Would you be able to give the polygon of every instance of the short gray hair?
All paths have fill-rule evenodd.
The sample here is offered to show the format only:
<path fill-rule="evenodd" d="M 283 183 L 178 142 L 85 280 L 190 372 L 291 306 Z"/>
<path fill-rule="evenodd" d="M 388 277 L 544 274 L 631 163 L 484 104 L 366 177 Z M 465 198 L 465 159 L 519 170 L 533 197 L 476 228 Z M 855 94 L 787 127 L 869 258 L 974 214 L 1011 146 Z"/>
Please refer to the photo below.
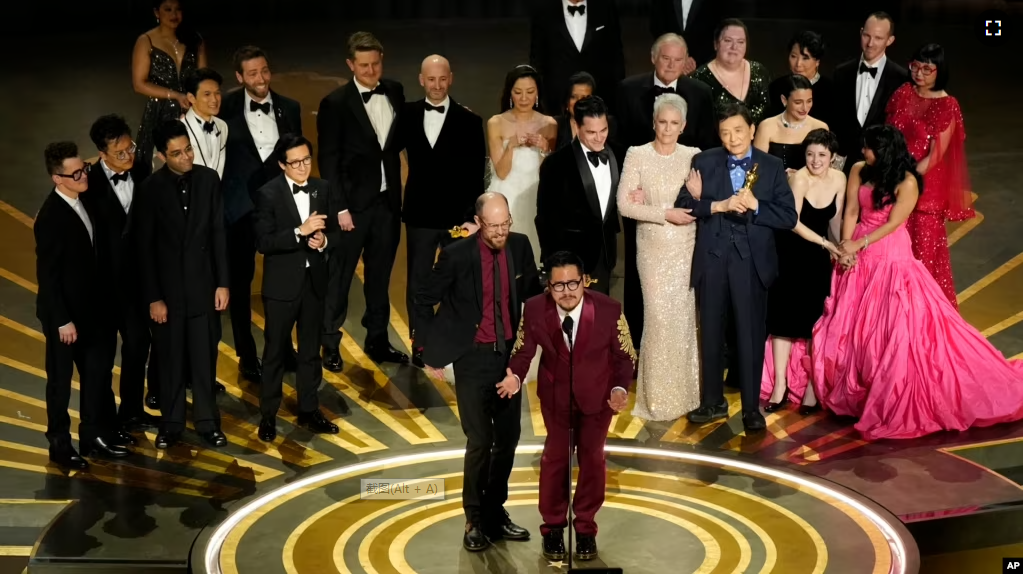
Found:
<path fill-rule="evenodd" d="M 659 56 L 661 48 L 666 44 L 675 44 L 680 46 L 688 52 L 688 47 L 684 38 L 678 34 L 672 33 L 666 33 L 657 38 L 651 48 L 651 57 L 656 58 Z"/>
<path fill-rule="evenodd" d="M 653 112 L 653 116 L 655 123 L 661 111 L 667 108 L 672 108 L 676 110 L 680 113 L 682 121 L 686 121 L 688 106 L 684 98 L 674 93 L 665 93 L 655 98 Z"/>
<path fill-rule="evenodd" d="M 504 200 L 505 205 L 510 209 L 510 205 L 506 196 L 499 192 L 490 192 L 488 191 L 478 197 L 475 203 L 475 215 L 482 218 L 482 213 L 485 206 L 490 200 L 499 197 Z"/>

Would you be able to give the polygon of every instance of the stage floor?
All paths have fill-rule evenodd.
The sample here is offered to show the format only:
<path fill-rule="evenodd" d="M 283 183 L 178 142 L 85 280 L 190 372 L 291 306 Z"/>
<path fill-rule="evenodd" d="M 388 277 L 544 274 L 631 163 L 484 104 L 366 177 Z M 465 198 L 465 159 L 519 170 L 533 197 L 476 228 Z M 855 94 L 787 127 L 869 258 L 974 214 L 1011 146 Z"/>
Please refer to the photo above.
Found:
<path fill-rule="evenodd" d="M 126 62 L 133 37 L 122 34 L 86 67 L 39 52 L 16 62 L 13 80 L 22 93 L 0 92 L 4 131 L 23 138 L 7 155 L 16 168 L 0 172 L 0 406 L 0 506 L 8 520 L 0 525 L 0 569 L 19 568 L 31 557 L 30 572 L 56 572 L 75 565 L 136 564 L 203 571 L 206 545 L 234 511 L 270 495 L 274 503 L 246 516 L 225 534 L 219 562 L 225 572 L 527 572 L 552 570 L 538 559 L 535 450 L 546 434 L 534 393 L 523 402 L 523 446 L 513 479 L 512 516 L 535 532 L 531 543 L 506 543 L 474 557 L 459 549 L 461 523 L 456 492 L 443 501 L 421 501 L 404 506 L 358 501 L 357 474 L 319 480 L 353 465 L 414 455 L 386 471 L 369 469 L 367 477 L 409 478 L 445 475 L 448 490 L 460 488 L 458 457 L 464 443 L 452 386 L 411 367 L 373 364 L 363 352 L 361 267 L 350 295 L 352 318 L 345 327 L 343 374 L 326 374 L 320 397 L 329 417 L 342 426 L 339 436 L 314 436 L 293 426 L 294 391 L 287 385 L 279 438 L 270 446 L 256 440 L 258 389 L 239 379 L 229 328 L 225 328 L 217 375 L 228 391 L 218 399 L 230 445 L 218 451 L 204 449 L 194 434 L 169 452 L 155 451 L 147 434 L 137 455 L 121 461 L 96 461 L 88 472 L 68 475 L 48 463 L 44 433 L 44 343 L 33 311 L 36 286 L 31 218 L 48 190 L 38 155 L 47 141 L 71 137 L 88 151 L 87 126 L 100 114 L 118 111 L 135 123 L 143 103 L 129 91 Z M 1023 423 L 899 442 L 863 443 L 848 422 L 821 413 L 805 418 L 790 410 L 768 416 L 769 430 L 760 437 L 745 437 L 734 397 L 729 419 L 713 425 L 649 423 L 624 414 L 615 417 L 609 437 L 611 447 L 648 449 L 642 456 L 611 452 L 607 508 L 600 513 L 602 557 L 629 572 L 657 572 L 663 563 L 681 572 L 712 564 L 716 543 L 721 561 L 707 572 L 768 571 L 773 549 L 776 573 L 885 571 L 880 529 L 833 498 L 806 490 L 794 477 L 807 476 L 875 512 L 885 525 L 892 515 L 911 527 L 944 516 L 980 516 L 1023 501 Z M 1021 78 L 1004 74 L 998 59 L 976 45 L 962 28 L 904 28 L 891 54 L 902 59 L 921 41 L 940 41 L 949 50 L 955 81 L 949 89 L 963 104 L 978 218 L 949 230 L 962 314 L 1010 358 L 1023 355 L 1023 236 L 1017 231 L 1023 208 L 1018 199 L 1021 117 L 1013 112 Z M 420 97 L 415 77 L 422 57 L 437 50 L 455 62 L 455 97 L 484 116 L 492 114 L 505 70 L 526 59 L 525 24 L 518 21 L 430 26 L 372 25 L 387 47 L 387 73 L 404 82 L 409 99 Z M 342 33 L 323 24 L 303 29 L 206 31 L 213 66 L 227 72 L 231 49 L 246 42 L 260 42 L 273 56 L 275 90 L 301 100 L 305 133 L 315 139 L 315 112 L 320 98 L 344 80 Z M 1017 543 L 1023 539 L 979 540 L 964 531 L 962 537 L 917 539 L 926 572 L 942 572 L 957 560 L 972 561 L 989 546 Z M 749 22 L 758 58 L 780 73 L 785 42 L 799 22 Z M 404 305 L 405 261 L 402 247 L 391 278 L 392 343 L 407 348 L 408 330 Z M 625 23 L 629 70 L 642 72 L 648 43 L 642 21 Z M 825 67 L 855 52 L 856 26 L 814 26 L 838 44 Z M 253 285 L 254 331 L 261 346 L 262 311 L 258 275 Z M 671 459 L 677 454 L 723 457 L 726 462 L 700 463 Z M 996 556 L 1023 555 L 1023 547 L 988 548 Z M 337 416 L 339 396 L 353 408 L 350 417 Z M 75 99 L 67 96 L 68 83 L 88 85 Z M 903 540 L 912 568 L 912 540 Z M 325 48 L 314 38 L 338 38 Z M 769 476 L 777 468 L 796 475 Z M 738 468 L 737 461 L 763 467 Z"/>

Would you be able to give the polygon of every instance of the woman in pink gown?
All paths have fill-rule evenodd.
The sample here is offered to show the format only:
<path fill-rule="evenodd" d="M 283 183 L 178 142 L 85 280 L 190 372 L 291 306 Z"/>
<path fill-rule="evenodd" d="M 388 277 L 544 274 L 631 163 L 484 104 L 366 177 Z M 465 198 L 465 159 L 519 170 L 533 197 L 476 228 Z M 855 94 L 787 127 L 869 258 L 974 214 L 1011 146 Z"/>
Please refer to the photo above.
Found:
<path fill-rule="evenodd" d="M 962 221 L 974 217 L 964 146 L 965 134 L 962 114 L 957 100 L 944 91 L 948 78 L 948 69 L 943 48 L 936 44 L 928 44 L 918 50 L 910 62 L 911 82 L 904 84 L 893 94 L 886 108 L 888 123 L 898 128 L 905 138 L 909 152 L 918 163 L 918 172 L 923 178 L 925 189 L 907 223 L 914 255 L 921 261 L 940 286 L 953 307 L 957 307 L 957 297 L 953 279 L 945 225 L 945 221 Z"/>
<path fill-rule="evenodd" d="M 942 430 L 961 430 L 1023 419 L 1023 361 L 1009 361 L 957 313 L 922 263 L 914 257 L 906 222 L 916 204 L 922 184 L 901 132 L 889 125 L 871 127 L 864 133 L 864 160 L 851 168 L 842 233 L 841 268 L 836 268 L 823 316 L 814 327 L 812 356 L 813 382 L 820 403 L 838 415 L 859 417 L 855 427 L 866 440 L 915 438 Z"/>

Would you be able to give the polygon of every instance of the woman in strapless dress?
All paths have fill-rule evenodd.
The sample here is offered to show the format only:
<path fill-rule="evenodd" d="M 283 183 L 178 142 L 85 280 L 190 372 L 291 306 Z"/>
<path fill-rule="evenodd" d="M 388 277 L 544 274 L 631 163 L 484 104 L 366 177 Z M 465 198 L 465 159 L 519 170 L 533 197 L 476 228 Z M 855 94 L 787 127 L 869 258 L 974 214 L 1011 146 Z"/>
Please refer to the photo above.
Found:
<path fill-rule="evenodd" d="M 813 86 L 807 78 L 797 75 L 790 75 L 783 80 L 784 88 L 782 98 L 785 109 L 781 114 L 763 120 L 755 131 L 754 146 L 760 150 L 780 158 L 790 176 L 806 165 L 803 141 L 809 132 L 819 129 L 827 130 L 828 126 L 823 122 L 811 116 L 813 105 Z"/>

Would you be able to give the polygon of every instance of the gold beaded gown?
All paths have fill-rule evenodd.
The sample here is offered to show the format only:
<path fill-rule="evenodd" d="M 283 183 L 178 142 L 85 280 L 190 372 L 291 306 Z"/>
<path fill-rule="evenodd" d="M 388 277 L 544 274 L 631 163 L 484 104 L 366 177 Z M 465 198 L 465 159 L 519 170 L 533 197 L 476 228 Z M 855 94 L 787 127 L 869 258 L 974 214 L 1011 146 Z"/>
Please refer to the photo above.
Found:
<path fill-rule="evenodd" d="M 672 207 L 689 173 L 693 156 L 699 152 L 699 148 L 677 145 L 673 153 L 667 156 L 659 154 L 651 143 L 628 149 L 617 194 L 618 206 L 622 216 L 637 220 L 637 264 L 644 302 L 643 346 L 639 359 L 636 398 L 632 415 L 645 420 L 660 421 L 674 420 L 699 406 L 699 363 L 695 297 L 690 281 L 697 224 L 678 226 L 665 221 L 665 210 Z M 628 193 L 638 188 L 644 191 L 645 203 L 637 204 L 629 202 Z"/>

